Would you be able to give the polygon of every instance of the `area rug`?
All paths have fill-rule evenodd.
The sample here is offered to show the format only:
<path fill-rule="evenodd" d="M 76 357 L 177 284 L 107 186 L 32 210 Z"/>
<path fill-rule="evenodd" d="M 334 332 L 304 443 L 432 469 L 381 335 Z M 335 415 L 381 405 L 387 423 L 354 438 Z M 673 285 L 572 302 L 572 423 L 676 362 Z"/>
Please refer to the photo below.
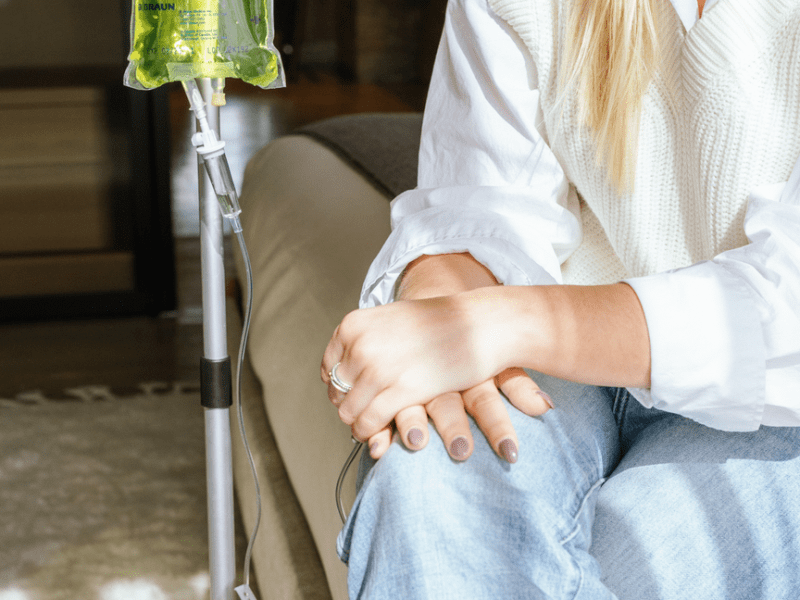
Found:
<path fill-rule="evenodd" d="M 63 398 L 47 398 L 37 391 L 0 400 L 0 600 L 198 600 L 207 598 L 209 589 L 205 468 L 204 416 L 196 386 L 190 384 L 143 384 L 135 394 L 118 395 L 105 386 L 88 386 L 65 391 Z M 242 534 L 237 540 L 237 553 L 241 555 Z"/>

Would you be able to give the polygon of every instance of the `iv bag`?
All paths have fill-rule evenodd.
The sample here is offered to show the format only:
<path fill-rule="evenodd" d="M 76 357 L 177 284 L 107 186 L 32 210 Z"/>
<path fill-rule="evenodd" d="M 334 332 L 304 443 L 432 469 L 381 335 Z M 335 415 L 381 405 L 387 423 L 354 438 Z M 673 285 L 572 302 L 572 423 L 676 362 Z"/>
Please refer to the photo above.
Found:
<path fill-rule="evenodd" d="M 152 89 L 168 82 L 202 78 L 235 78 L 263 88 L 283 87 L 285 83 L 283 69 L 279 54 L 273 45 L 272 0 L 176 0 L 164 3 L 139 2 L 134 0 L 132 4 L 131 27 L 131 49 L 124 78 L 125 85 L 138 89 Z"/>

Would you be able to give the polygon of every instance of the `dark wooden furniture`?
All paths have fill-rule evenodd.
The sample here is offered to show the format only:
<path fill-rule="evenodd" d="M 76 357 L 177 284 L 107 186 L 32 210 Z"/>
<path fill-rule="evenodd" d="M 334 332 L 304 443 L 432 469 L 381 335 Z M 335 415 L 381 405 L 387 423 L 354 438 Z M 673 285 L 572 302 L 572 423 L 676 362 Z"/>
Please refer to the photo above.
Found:
<path fill-rule="evenodd" d="M 63 35 L 70 22 L 51 22 L 43 17 L 36 21 L 37 2 L 0 6 L 0 33 L 5 35 L 0 50 L 8 50 L 0 62 L 0 321 L 146 314 L 150 315 L 176 307 L 174 254 L 170 211 L 168 98 L 164 89 L 147 92 L 126 89 L 122 83 L 128 46 L 127 29 L 130 3 L 109 4 L 96 1 L 99 15 L 116 15 L 116 20 L 95 37 L 88 22 L 84 31 Z M 32 54 L 12 55 L 14 36 L 26 30 L 33 40 L 49 39 Z"/>

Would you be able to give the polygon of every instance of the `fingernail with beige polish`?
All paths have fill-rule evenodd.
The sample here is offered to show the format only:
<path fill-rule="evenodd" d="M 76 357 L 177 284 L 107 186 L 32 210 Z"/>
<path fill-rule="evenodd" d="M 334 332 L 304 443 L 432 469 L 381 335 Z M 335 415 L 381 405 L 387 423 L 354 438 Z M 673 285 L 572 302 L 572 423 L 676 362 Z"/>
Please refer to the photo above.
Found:
<path fill-rule="evenodd" d="M 410 445 L 414 447 L 418 447 L 421 446 L 424 440 L 424 435 L 422 431 L 414 426 L 407 434 L 407 439 Z"/>
<path fill-rule="evenodd" d="M 540 390 L 536 392 L 536 393 L 540 395 L 545 401 L 549 406 L 552 410 L 555 406 L 551 397 L 546 393 Z"/>
<path fill-rule="evenodd" d="M 469 444 L 465 436 L 459 436 L 452 441 L 450 445 L 450 453 L 453 458 L 460 459 L 466 457 L 468 453 L 469 449 Z"/>
<path fill-rule="evenodd" d="M 502 441 L 499 445 L 500 452 L 505 459 L 510 463 L 515 463 L 518 457 L 518 453 L 516 445 L 513 440 L 509 438 Z"/>

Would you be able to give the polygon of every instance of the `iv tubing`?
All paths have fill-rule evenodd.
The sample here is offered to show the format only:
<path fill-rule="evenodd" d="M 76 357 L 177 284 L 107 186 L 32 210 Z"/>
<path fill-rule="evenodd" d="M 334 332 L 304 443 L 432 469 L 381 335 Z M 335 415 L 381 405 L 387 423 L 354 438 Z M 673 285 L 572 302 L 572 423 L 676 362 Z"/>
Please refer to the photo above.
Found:
<path fill-rule="evenodd" d="M 346 522 L 346 516 L 341 495 L 344 479 L 346 474 L 362 447 L 363 443 L 353 439 L 355 446 L 346 460 L 341 471 L 337 481 L 335 494 L 337 509 L 343 524 Z"/>
<path fill-rule="evenodd" d="M 252 269 L 248 252 L 245 243 L 241 227 L 236 232 L 235 225 L 234 230 L 245 266 L 246 278 L 246 292 L 242 332 L 237 363 L 235 395 L 237 405 L 238 419 L 241 437 L 251 469 L 255 488 L 256 502 L 256 517 L 245 555 L 244 568 L 245 586 L 249 587 L 249 580 L 252 551 L 261 521 L 261 493 L 255 464 L 246 435 L 244 422 L 241 391 L 242 387 L 242 374 L 247 341 L 251 322 L 253 287 Z"/>

